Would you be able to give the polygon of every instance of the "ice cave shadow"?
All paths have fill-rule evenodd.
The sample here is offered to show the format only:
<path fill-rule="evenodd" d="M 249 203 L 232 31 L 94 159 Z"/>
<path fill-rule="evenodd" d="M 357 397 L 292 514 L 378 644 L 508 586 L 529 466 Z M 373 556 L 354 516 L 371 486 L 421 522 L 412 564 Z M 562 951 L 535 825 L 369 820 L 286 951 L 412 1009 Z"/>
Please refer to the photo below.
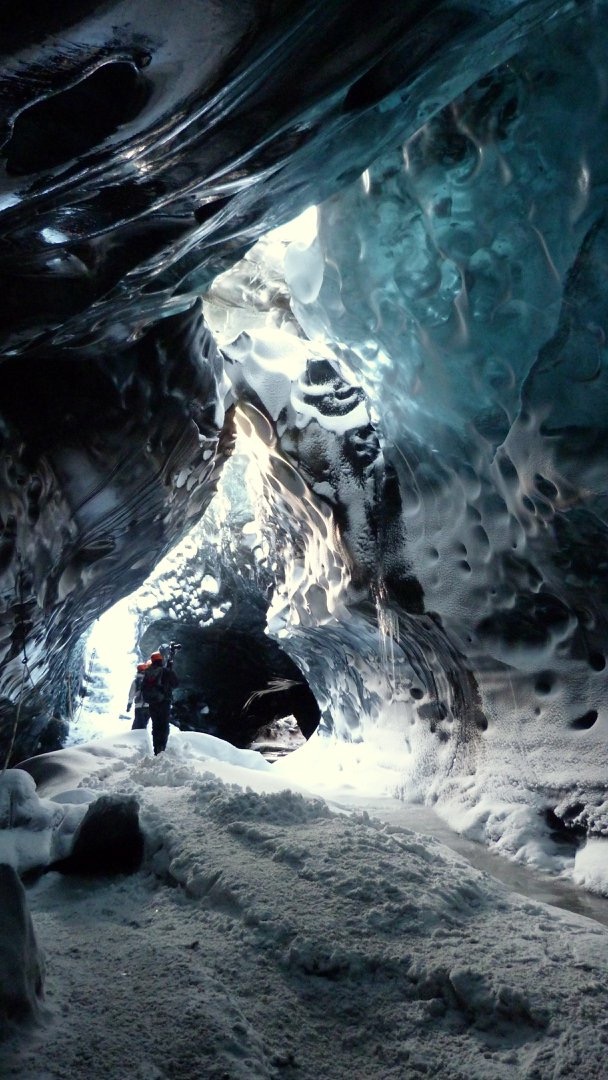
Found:
<path fill-rule="evenodd" d="M 39 99 L 17 114 L 13 122 L 11 136 L 4 149 L 7 175 L 21 176 L 52 168 L 78 158 L 95 148 L 140 112 L 151 93 L 151 88 L 133 61 L 121 59 L 104 63 L 74 84 Z"/>
<path fill-rule="evenodd" d="M 247 748 L 279 719 L 293 716 L 303 737 L 308 740 L 318 727 L 321 717 L 318 703 L 303 673 L 279 645 L 260 630 L 240 630 L 232 626 L 201 627 L 181 624 L 169 619 L 162 619 L 152 624 L 143 635 L 139 643 L 142 656 L 146 656 L 163 642 L 178 641 L 182 645 L 175 662 L 175 670 L 180 683 L 174 697 L 173 716 L 181 730 L 203 732 L 220 738 L 239 748 Z"/>

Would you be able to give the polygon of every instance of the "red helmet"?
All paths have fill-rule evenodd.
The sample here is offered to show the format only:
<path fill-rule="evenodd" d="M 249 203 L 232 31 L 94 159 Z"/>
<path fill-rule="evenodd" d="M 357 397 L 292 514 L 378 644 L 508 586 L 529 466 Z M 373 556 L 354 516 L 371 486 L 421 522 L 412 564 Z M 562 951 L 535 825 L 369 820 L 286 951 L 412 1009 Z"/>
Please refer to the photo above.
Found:
<path fill-rule="evenodd" d="M 161 661 L 162 663 L 163 658 L 162 654 L 160 651 L 156 651 L 150 654 L 150 662 L 156 662 Z"/>

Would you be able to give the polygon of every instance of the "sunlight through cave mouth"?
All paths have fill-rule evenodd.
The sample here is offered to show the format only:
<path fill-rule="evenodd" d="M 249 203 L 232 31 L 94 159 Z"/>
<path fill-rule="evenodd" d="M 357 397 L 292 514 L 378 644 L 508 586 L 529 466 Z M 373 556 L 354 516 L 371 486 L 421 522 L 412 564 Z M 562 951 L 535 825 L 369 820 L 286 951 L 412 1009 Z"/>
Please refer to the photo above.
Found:
<path fill-rule="evenodd" d="M 205 626 L 180 622 L 169 617 L 138 621 L 137 594 L 116 604 L 99 619 L 88 638 L 87 655 L 80 705 L 76 708 L 68 742 L 74 744 L 114 733 L 118 717 L 124 722 L 133 718 L 123 711 L 137 663 L 144 660 L 164 642 L 175 641 L 181 645 L 174 664 L 179 683 L 174 695 L 171 722 L 183 732 L 194 731 L 213 735 L 239 748 L 259 748 L 270 761 L 299 747 L 317 730 L 321 717 L 319 706 L 302 670 L 276 641 L 266 635 L 262 626 L 219 619 Z"/>
<path fill-rule="evenodd" d="M 234 407 L 234 447 L 223 464 L 216 491 L 201 519 L 165 557 L 139 589 L 103 614 L 86 637 L 84 696 L 72 719 L 69 744 L 114 731 L 117 716 L 124 716 L 126 694 L 137 663 L 164 641 L 179 640 L 183 646 L 175 667 L 181 684 L 174 697 L 173 719 L 182 730 L 206 731 L 242 748 L 269 742 L 295 749 L 316 731 L 322 711 L 304 673 L 311 667 L 305 656 L 300 664 L 290 625 L 293 612 L 299 630 L 306 610 L 313 631 L 331 607 L 333 596 L 349 577 L 337 553 L 330 511 L 289 466 L 254 391 L 263 384 L 272 387 L 271 397 L 296 394 L 313 361 L 335 381 L 338 363 L 324 343 L 305 340 L 289 310 L 286 274 L 308 278 L 316 265 L 317 208 L 313 205 L 292 221 L 266 234 L 241 261 L 214 281 L 204 300 L 205 317 L 223 351 Z M 301 554 L 303 547 L 317 552 L 316 562 Z M 252 371 L 251 386 L 242 375 Z"/>
<path fill-rule="evenodd" d="M 129 689 L 138 662 L 146 659 L 162 642 L 177 641 L 182 645 L 174 665 L 180 684 L 174 695 L 172 722 L 183 731 L 196 731 L 214 735 L 240 748 L 261 747 L 268 760 L 301 746 L 317 729 L 322 714 L 306 675 L 306 668 L 266 631 L 269 612 L 285 571 L 259 518 L 260 485 L 259 464 L 248 450 L 248 443 L 241 434 L 235 452 L 226 462 L 213 500 L 202 519 L 160 563 L 142 586 L 101 615 L 86 636 L 82 696 L 77 705 L 75 685 L 68 746 L 115 734 L 118 723 L 125 726 L 134 717 L 125 713 Z"/>
<path fill-rule="evenodd" d="M 147 656 L 161 641 L 178 640 L 182 647 L 174 665 L 181 684 L 176 692 L 173 710 L 174 720 L 182 730 L 204 731 L 241 748 L 247 748 L 278 721 L 293 716 L 304 739 L 314 734 L 320 720 L 319 706 L 303 674 L 278 643 L 260 632 L 216 625 L 209 627 L 184 626 L 167 619 L 152 624 L 140 640 L 140 647 Z M 293 747 L 299 746 L 299 740 L 293 739 Z"/>

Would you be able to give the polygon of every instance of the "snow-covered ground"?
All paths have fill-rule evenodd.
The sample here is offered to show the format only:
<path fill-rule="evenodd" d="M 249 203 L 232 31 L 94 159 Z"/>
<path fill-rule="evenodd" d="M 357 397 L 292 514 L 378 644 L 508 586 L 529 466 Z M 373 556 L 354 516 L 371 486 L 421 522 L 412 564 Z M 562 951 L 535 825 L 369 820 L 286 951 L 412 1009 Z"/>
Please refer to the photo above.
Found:
<path fill-rule="evenodd" d="M 0 860 L 25 866 L 64 852 L 90 798 L 109 791 L 136 795 L 147 846 L 143 868 L 132 876 L 101 880 L 71 879 L 50 871 L 27 889 L 35 930 L 46 959 L 45 1020 L 40 1027 L 18 1032 L 0 1049 L 0 1075 L 25 1080 L 261 1080 L 265 1078 L 397 1080 L 424 1075 L 450 1080 L 513 1078 L 604 1080 L 608 1074 L 608 929 L 600 923 L 521 897 L 432 838 L 361 810 L 351 775 L 325 800 L 296 783 L 299 751 L 273 766 L 252 751 L 239 751 L 209 736 L 172 732 L 166 754 L 154 759 L 146 732 L 130 732 L 47 756 L 35 795 L 18 779 L 13 820 L 21 825 L 3 830 Z M 375 800 L 381 814 L 391 800 Z"/>

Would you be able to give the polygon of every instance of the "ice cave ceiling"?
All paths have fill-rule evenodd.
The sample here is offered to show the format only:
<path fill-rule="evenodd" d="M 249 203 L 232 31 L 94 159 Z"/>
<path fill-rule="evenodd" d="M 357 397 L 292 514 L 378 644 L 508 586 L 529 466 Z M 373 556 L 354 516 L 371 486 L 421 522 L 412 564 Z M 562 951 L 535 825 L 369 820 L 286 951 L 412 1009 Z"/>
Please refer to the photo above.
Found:
<path fill-rule="evenodd" d="M 78 665 L 78 640 L 99 613 L 141 584 L 164 553 L 205 513 L 237 437 L 251 457 L 233 498 L 257 485 L 257 513 L 224 542 L 215 571 L 245 596 L 269 601 L 268 626 L 308 677 L 328 729 L 347 739 L 374 739 L 404 760 L 404 783 L 424 797 L 440 787 L 514 781 L 543 800 L 565 824 L 606 832 L 607 511 L 606 487 L 608 392 L 606 365 L 608 2 L 499 0 L 383 3 L 196 0 L 71 0 L 60 5 L 4 3 L 0 16 L 0 163 L 1 545 L 0 690 L 4 755 L 19 711 L 14 758 L 39 747 L 51 717 L 66 711 L 66 675 Z M 257 239 L 314 204 L 318 206 L 317 237 L 289 246 L 281 269 L 253 253 Z M 190 600 L 175 598 L 181 623 L 197 622 Z"/>

